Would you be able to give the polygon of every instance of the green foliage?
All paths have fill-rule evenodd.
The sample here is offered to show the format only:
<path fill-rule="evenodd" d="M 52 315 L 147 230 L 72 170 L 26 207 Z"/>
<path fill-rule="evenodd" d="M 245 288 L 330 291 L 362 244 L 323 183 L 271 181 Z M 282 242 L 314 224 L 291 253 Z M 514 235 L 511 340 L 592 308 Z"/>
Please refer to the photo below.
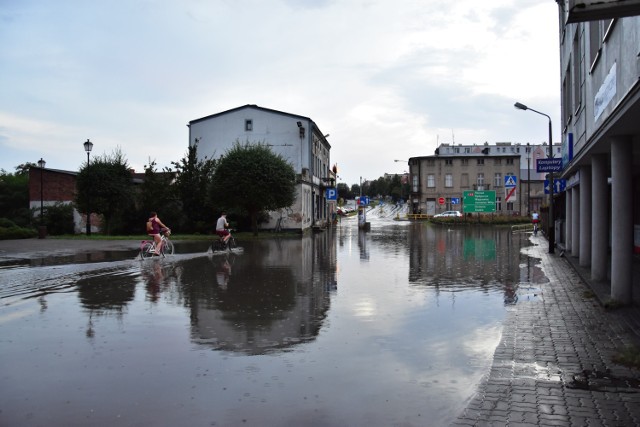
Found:
<path fill-rule="evenodd" d="M 127 210 L 131 209 L 134 192 L 131 173 L 128 163 L 120 149 L 116 149 L 111 156 L 105 155 L 96 158 L 80 170 L 77 179 L 77 185 L 76 204 L 81 212 L 86 212 L 88 205 L 91 212 L 103 215 L 104 221 L 104 230 L 106 234 L 112 234 L 111 226 L 122 221 L 122 216 Z"/>
<path fill-rule="evenodd" d="M 343 183 L 338 183 L 336 187 L 339 199 L 344 199 L 342 200 L 349 199 L 353 199 L 353 195 L 350 190 L 347 184 Z"/>
<path fill-rule="evenodd" d="M 35 229 L 28 227 L 21 227 L 17 225 L 12 221 L 6 218 L 0 218 L 0 240 L 19 239 L 31 238 L 35 237 L 37 233 Z"/>
<path fill-rule="evenodd" d="M 635 346 L 628 346 L 623 350 L 614 355 L 613 360 L 616 363 L 626 366 L 635 368 L 640 370 L 640 349 Z"/>
<path fill-rule="evenodd" d="M 70 234 L 74 233 L 73 205 L 61 203 L 57 203 L 52 206 L 46 206 L 44 213 L 44 219 L 48 234 L 53 235 L 57 235 Z"/>
<path fill-rule="evenodd" d="M 24 170 L 25 166 L 22 165 L 16 168 L 17 172 L 14 174 L 8 173 L 3 170 L 0 171 L 0 211 L 4 217 L 9 218 L 19 226 L 30 226 L 31 220 L 29 205 L 29 180 L 28 167 Z"/>
<path fill-rule="evenodd" d="M 271 211 L 291 206 L 295 200 L 296 188 L 296 176 L 294 168 L 283 157 L 272 152 L 268 146 L 259 143 L 253 144 L 247 143 L 242 146 L 237 140 L 234 145 L 220 160 L 215 172 L 211 189 L 212 198 L 217 202 L 221 210 L 235 207 L 240 208 L 247 212 L 251 218 L 252 230 L 257 235 L 258 214 L 262 211 Z"/>
<path fill-rule="evenodd" d="M 205 156 L 203 160 L 198 160 L 197 143 L 189 147 L 186 156 L 178 162 L 172 162 L 176 170 L 175 191 L 182 206 L 182 212 L 185 217 L 180 227 L 181 231 L 202 232 L 211 229 L 215 220 L 212 202 L 210 197 L 211 193 L 210 188 L 217 164 L 217 160 L 209 159 Z M 166 216 L 166 212 L 157 207 L 155 210 Z"/>

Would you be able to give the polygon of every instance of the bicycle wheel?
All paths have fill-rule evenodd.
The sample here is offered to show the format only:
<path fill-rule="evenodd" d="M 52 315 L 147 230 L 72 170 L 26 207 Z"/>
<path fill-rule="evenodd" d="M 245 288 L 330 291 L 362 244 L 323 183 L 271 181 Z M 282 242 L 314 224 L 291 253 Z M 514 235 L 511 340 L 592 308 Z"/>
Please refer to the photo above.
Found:
<path fill-rule="evenodd" d="M 146 242 L 142 247 L 140 253 L 140 257 L 143 259 L 151 258 L 153 256 L 154 252 L 154 247 L 153 243 L 149 242 Z"/>
<path fill-rule="evenodd" d="M 227 242 L 227 247 L 229 251 L 230 251 L 236 248 L 237 246 L 235 239 L 232 235 Z"/>
<path fill-rule="evenodd" d="M 166 238 L 163 245 L 163 253 L 166 254 L 173 255 L 174 253 L 174 246 L 172 242 L 167 238 Z"/>

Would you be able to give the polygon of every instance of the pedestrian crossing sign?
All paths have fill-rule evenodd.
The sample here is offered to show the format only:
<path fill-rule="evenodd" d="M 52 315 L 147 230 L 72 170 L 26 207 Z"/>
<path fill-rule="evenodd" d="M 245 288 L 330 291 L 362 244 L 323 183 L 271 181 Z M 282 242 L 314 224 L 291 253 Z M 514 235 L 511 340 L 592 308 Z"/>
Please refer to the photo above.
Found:
<path fill-rule="evenodd" d="M 505 187 L 516 187 L 517 178 L 513 175 L 508 175 L 504 177 L 505 179 Z"/>

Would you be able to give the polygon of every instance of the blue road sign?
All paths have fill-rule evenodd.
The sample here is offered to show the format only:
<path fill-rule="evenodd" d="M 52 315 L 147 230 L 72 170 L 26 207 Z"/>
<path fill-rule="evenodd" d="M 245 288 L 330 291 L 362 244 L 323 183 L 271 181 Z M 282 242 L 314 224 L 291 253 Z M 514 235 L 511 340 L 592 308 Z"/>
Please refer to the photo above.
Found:
<path fill-rule="evenodd" d="M 566 187 L 566 180 L 564 179 L 554 179 L 554 190 L 553 188 L 554 194 L 556 194 L 565 191 Z M 544 194 L 548 194 L 550 193 L 549 188 L 549 180 L 547 179 L 548 180 L 544 180 Z"/>
<path fill-rule="evenodd" d="M 562 158 L 544 158 L 542 159 L 537 159 L 536 164 L 536 170 L 538 173 L 543 172 L 558 172 L 562 170 L 563 163 L 562 162 Z"/>
<path fill-rule="evenodd" d="M 505 187 L 516 187 L 517 185 L 517 177 L 513 175 L 507 175 L 504 177 Z"/>
<path fill-rule="evenodd" d="M 329 200 L 337 200 L 337 193 L 336 188 L 327 188 L 326 191 L 326 199 Z"/>
<path fill-rule="evenodd" d="M 452 197 L 451 200 L 451 204 L 460 204 L 460 198 L 456 198 Z"/>
<path fill-rule="evenodd" d="M 370 200 L 369 196 L 362 196 L 358 198 L 358 205 L 365 205 L 365 206 L 370 204 Z"/>

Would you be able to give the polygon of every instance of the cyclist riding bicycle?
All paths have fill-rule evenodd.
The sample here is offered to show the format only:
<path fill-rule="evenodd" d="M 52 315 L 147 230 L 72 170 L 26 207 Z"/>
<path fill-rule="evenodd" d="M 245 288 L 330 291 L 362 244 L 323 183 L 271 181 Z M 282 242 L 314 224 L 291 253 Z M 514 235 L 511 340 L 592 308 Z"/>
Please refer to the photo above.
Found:
<path fill-rule="evenodd" d="M 170 229 L 165 225 L 162 222 L 157 216 L 157 213 L 152 211 L 146 225 L 147 232 L 149 236 L 153 237 L 156 245 L 156 250 L 155 255 L 160 255 L 162 252 L 162 240 L 161 233 L 170 232 Z"/>
<path fill-rule="evenodd" d="M 229 225 L 226 219 L 226 212 L 222 211 L 220 218 L 217 220 L 216 227 L 216 233 L 221 239 L 226 246 L 228 241 L 231 236 L 229 230 L 228 231 Z"/>
<path fill-rule="evenodd" d="M 532 222 L 534 226 L 534 234 L 537 233 L 539 220 L 539 214 L 534 210 L 531 215 L 532 219 Z"/>

